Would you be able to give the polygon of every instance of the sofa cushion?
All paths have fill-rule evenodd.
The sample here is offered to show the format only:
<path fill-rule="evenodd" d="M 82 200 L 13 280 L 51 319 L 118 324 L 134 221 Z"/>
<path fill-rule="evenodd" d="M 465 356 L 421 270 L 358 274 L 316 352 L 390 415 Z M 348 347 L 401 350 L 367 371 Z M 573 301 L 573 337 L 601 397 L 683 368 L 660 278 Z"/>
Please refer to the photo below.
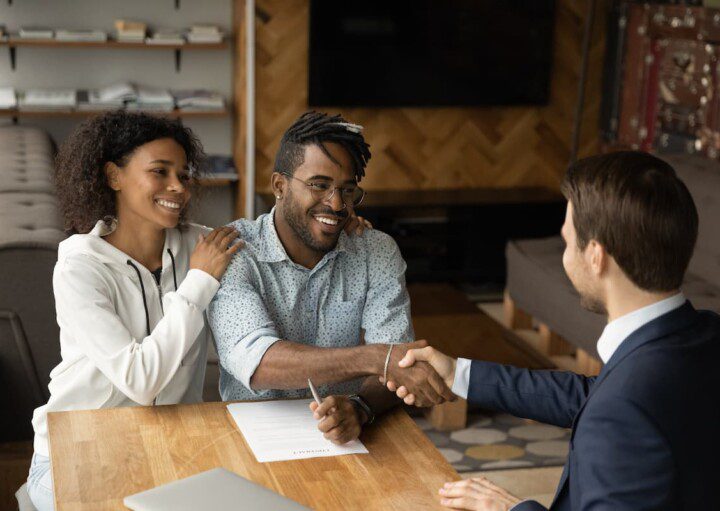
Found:
<path fill-rule="evenodd" d="M 507 290 L 517 306 L 548 326 L 554 332 L 560 335 L 574 345 L 583 349 L 592 355 L 597 356 L 596 343 L 606 323 L 605 317 L 588 311 L 580 307 L 580 299 L 564 271 L 562 264 L 562 255 L 564 248 L 564 242 L 559 236 L 550 238 L 513 241 L 509 242 L 506 249 L 507 269 Z"/>
<path fill-rule="evenodd" d="M 53 195 L 42 193 L 0 193 L 0 250 L 10 248 L 47 248 L 56 251 L 58 243 L 66 237 L 63 231 L 58 212 L 56 199 Z"/>
<path fill-rule="evenodd" d="M 695 202 L 699 217 L 699 228 L 698 239 L 694 254 L 689 267 L 689 271 L 710 281 L 720 285 L 720 162 L 706 158 L 695 156 L 678 155 L 666 157 L 666 161 L 671 164 L 688 188 Z"/>

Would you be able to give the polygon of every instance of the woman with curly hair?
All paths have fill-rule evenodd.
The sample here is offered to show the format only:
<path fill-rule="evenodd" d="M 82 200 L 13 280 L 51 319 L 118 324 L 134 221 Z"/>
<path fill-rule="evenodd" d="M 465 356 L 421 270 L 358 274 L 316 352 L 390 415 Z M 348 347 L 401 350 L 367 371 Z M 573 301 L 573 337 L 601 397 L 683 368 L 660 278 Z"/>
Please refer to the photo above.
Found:
<path fill-rule="evenodd" d="M 56 184 L 65 227 L 72 235 L 60 244 L 53 278 L 62 360 L 50 375 L 50 400 L 33 413 L 34 454 L 28 480 L 28 493 L 39 511 L 54 509 L 48 444 L 47 413 L 56 411 L 201 401 L 209 332 L 203 315 L 234 253 L 240 248 L 236 232 L 228 226 L 211 231 L 185 221 L 203 150 L 195 135 L 178 121 L 142 114 L 117 111 L 84 122 L 61 148 L 56 160 Z"/>

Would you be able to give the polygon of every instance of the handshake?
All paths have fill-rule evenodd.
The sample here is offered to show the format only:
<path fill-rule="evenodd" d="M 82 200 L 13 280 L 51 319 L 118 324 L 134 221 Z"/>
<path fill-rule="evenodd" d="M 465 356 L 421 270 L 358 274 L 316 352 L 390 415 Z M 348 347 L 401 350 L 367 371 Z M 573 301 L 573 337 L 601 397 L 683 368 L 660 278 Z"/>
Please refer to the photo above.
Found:
<path fill-rule="evenodd" d="M 454 401 L 456 397 L 451 390 L 455 376 L 456 360 L 447 356 L 428 345 L 426 341 L 422 340 L 411 343 L 394 345 L 387 366 L 387 382 L 384 375 L 378 379 L 407 404 L 422 407 L 426 407 L 442 403 L 446 401 Z"/>

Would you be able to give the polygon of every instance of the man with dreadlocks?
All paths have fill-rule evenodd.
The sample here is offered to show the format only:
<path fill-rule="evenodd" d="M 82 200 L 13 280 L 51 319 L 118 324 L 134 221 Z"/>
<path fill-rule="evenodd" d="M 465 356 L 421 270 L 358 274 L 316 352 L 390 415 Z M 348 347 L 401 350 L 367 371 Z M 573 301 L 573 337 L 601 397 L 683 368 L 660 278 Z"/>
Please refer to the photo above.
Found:
<path fill-rule="evenodd" d="M 318 385 L 325 398 L 320 406 L 311 405 L 320 430 L 333 442 L 342 444 L 358 437 L 364 424 L 369 423 L 378 414 L 400 402 L 377 381 L 384 375 L 414 389 L 422 405 L 432 405 L 452 398 L 452 393 L 433 369 L 425 363 L 402 370 L 397 363 L 409 349 L 425 345 L 423 341 L 414 343 L 409 300 L 404 277 L 406 265 L 393 238 L 374 229 L 349 237 L 344 230 L 365 195 L 359 184 L 371 155 L 360 126 L 348 122 L 342 117 L 307 111 L 283 134 L 277 154 L 271 184 L 277 202 L 271 212 L 253 221 L 241 219 L 233 223 L 247 247 L 233 258 L 207 314 L 215 337 L 221 367 L 220 390 L 223 400 L 242 400 L 308 397 L 308 378 Z"/>

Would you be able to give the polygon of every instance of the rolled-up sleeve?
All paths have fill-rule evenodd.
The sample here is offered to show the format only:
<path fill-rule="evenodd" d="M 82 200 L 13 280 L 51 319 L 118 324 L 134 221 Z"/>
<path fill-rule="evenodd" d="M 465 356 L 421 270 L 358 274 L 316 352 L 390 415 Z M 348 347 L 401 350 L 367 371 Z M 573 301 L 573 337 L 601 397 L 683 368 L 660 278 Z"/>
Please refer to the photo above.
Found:
<path fill-rule="evenodd" d="M 255 395 L 261 395 L 250 387 L 250 381 L 268 348 L 280 339 L 276 327 L 265 306 L 256 284 L 258 280 L 254 275 L 251 263 L 241 252 L 234 257 L 221 281 L 221 285 L 208 309 L 208 319 L 216 342 L 219 361 L 223 369 L 241 383 Z"/>
<path fill-rule="evenodd" d="M 363 312 L 362 323 L 365 342 L 370 343 L 398 343 L 411 342 L 415 339 L 410 312 L 410 299 L 407 291 L 405 279 L 406 264 L 395 241 L 387 234 L 375 232 L 368 263 L 369 269 L 369 286 Z"/>

